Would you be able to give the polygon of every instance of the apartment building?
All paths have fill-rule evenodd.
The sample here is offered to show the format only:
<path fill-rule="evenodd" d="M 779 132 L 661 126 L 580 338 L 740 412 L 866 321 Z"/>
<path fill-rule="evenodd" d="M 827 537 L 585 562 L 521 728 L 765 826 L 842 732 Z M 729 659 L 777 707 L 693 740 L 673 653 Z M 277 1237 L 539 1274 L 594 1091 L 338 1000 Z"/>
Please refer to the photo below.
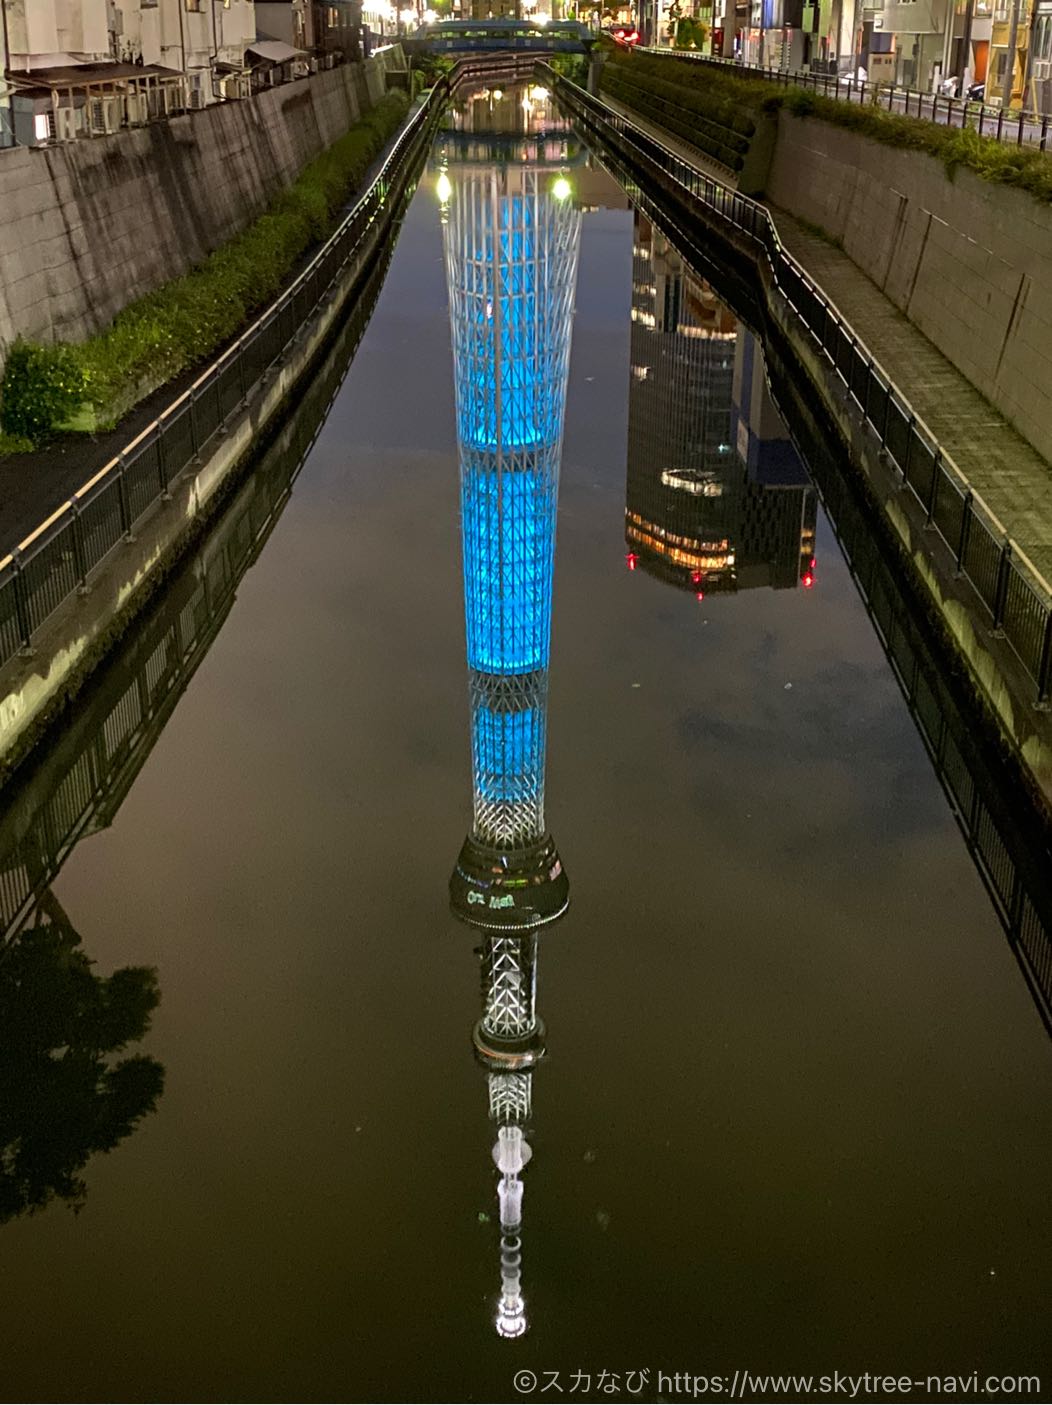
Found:
<path fill-rule="evenodd" d="M 292 45 L 257 40 L 254 0 L 1 0 L 4 84 L 0 97 L 0 143 L 33 145 L 106 133 L 174 112 L 250 94 L 255 74 L 266 73 L 281 62 L 290 63 L 298 51 Z M 254 52 L 260 42 L 265 52 Z"/>

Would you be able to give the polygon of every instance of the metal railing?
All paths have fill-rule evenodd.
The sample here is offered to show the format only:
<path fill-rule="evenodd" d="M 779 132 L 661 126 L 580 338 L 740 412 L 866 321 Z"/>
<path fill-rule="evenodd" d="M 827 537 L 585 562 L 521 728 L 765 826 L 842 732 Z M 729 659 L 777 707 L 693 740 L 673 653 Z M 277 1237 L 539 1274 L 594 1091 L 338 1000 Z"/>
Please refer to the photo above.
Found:
<path fill-rule="evenodd" d="M 962 98 L 950 97 L 848 76 L 763 67 L 738 60 L 682 50 L 648 47 L 639 51 L 658 57 L 684 59 L 731 71 L 740 76 L 769 82 L 784 87 L 800 87 L 837 100 L 877 106 L 885 110 L 955 128 L 973 128 L 980 135 L 1018 146 L 1034 145 L 1044 152 L 1047 148 L 1052 116 L 1008 109 Z"/>
<path fill-rule="evenodd" d="M 847 478 L 839 471 L 821 472 L 822 499 L 846 560 L 932 761 L 1046 1028 L 1052 1035 L 1052 883 L 1043 849 L 1034 846 L 1022 815 L 975 742 L 973 724 L 954 700 L 921 629 L 915 621 L 894 566 L 885 555 Z M 605 160 L 628 186 L 633 199 L 672 234 L 680 222 L 639 182 L 641 171 L 628 162 L 617 144 L 605 143 Z M 806 449 L 817 470 L 826 462 L 835 466 L 836 455 L 819 439 Z M 560 89 L 552 78 L 553 85 L 587 126 L 581 89 Z M 704 264 L 706 253 L 682 226 L 679 235 Z M 593 128 L 600 150 L 604 145 L 598 125 Z"/>
<path fill-rule="evenodd" d="M 883 368 L 801 265 L 783 247 L 766 208 L 709 176 L 675 154 L 629 119 L 549 68 L 550 83 L 582 121 L 600 136 L 609 127 L 676 188 L 681 199 L 703 205 L 708 213 L 751 241 L 768 261 L 776 285 L 822 355 L 826 358 L 902 480 L 924 511 L 926 527 L 939 536 L 952 554 L 956 575 L 969 581 L 989 616 L 994 633 L 1008 642 L 1036 687 L 1035 705 L 1047 706 L 1052 690 L 1052 588 L 963 474 Z"/>
<path fill-rule="evenodd" d="M 227 617 L 241 580 L 268 542 L 340 388 L 384 282 L 392 250 L 391 241 L 383 241 L 333 349 L 277 437 L 195 553 L 134 631 L 130 631 L 103 669 L 90 703 L 78 710 L 63 738 L 0 817 L 0 962 L 7 945 L 26 922 L 33 922 L 40 900 L 83 835 L 110 822 Z"/>
<path fill-rule="evenodd" d="M 66 600 L 89 589 L 93 577 L 122 542 L 129 541 L 145 516 L 170 497 L 173 485 L 202 455 L 272 372 L 352 263 L 369 258 L 406 188 L 422 148 L 430 142 L 453 82 L 462 76 L 460 69 L 435 85 L 395 141 L 371 184 L 301 274 L 193 384 L 0 562 L 0 668 L 18 654 L 31 655 L 36 634 Z"/>
<path fill-rule="evenodd" d="M 921 629 L 916 623 L 892 562 L 876 539 L 847 479 L 835 471 L 822 474 L 822 499 L 849 568 L 970 851 L 1048 1032 L 1052 1035 L 1052 878 L 1039 846 L 1034 845 L 1009 790 L 982 760 L 971 722 L 955 702 Z"/>

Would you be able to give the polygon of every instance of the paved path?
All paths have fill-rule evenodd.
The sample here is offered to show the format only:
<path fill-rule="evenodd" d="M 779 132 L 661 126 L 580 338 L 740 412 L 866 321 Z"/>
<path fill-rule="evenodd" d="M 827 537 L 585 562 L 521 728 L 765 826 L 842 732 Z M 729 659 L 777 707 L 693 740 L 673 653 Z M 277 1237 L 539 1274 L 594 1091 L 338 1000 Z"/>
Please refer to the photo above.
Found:
<path fill-rule="evenodd" d="M 780 208 L 768 205 L 784 247 L 807 271 L 889 375 L 970 483 L 1050 583 L 1052 579 L 1052 468 L 1005 419 L 839 248 L 813 233 Z M 736 183 L 733 175 L 671 134 L 603 93 L 603 101 L 658 138 L 686 162 L 728 185 Z"/>

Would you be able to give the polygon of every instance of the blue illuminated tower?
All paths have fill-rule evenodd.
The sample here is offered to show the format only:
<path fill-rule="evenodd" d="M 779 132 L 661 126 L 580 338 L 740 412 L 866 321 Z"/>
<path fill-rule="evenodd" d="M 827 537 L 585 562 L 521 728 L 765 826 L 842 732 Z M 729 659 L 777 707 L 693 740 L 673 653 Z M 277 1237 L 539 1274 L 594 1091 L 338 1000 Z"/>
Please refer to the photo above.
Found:
<path fill-rule="evenodd" d="M 439 178 L 445 206 L 445 246 L 454 356 L 460 472 L 464 599 L 470 687 L 474 820 L 450 882 L 455 915 L 478 927 L 503 930 L 535 927 L 558 917 L 567 905 L 568 884 L 544 818 L 546 712 L 557 497 L 580 223 L 568 179 L 537 163 L 525 166 L 457 163 Z"/>
<path fill-rule="evenodd" d="M 439 177 L 454 359 L 461 494 L 462 550 L 473 773 L 473 820 L 449 883 L 454 915 L 487 934 L 480 952 L 482 1012 L 473 1034 L 476 1055 L 487 1071 L 501 1229 L 501 1290 L 494 1323 L 501 1337 L 520 1336 L 527 1326 L 521 1283 L 522 1172 L 533 1153 L 526 1138 L 532 1107 L 532 1070 L 544 1053 L 545 1031 L 536 1009 L 537 928 L 562 916 L 568 904 L 569 885 L 544 815 L 547 696 L 557 498 L 580 225 L 569 180 L 533 149 L 529 165 L 508 141 L 508 124 L 527 130 L 551 117 L 543 90 L 527 89 L 495 133 L 473 132 L 471 142 L 447 143 L 447 166 Z"/>

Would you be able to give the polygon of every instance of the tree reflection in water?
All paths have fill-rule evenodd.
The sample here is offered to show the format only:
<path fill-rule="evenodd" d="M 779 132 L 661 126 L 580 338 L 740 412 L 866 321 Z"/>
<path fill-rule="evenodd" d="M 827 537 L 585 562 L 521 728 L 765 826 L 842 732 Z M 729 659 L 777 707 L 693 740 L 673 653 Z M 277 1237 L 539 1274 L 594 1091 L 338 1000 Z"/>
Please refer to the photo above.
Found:
<path fill-rule="evenodd" d="M 155 969 L 123 966 L 108 977 L 96 975 L 78 936 L 52 893 L 47 890 L 37 911 L 37 924 L 20 932 L 0 954 L 0 1223 L 44 1208 L 55 1198 L 66 1201 L 76 1213 L 84 1204 L 88 1187 L 80 1174 L 93 1153 L 112 1151 L 155 1107 L 164 1087 L 164 1068 L 155 1058 L 139 1053 L 115 1058 L 145 1035 L 160 997 Z"/>

